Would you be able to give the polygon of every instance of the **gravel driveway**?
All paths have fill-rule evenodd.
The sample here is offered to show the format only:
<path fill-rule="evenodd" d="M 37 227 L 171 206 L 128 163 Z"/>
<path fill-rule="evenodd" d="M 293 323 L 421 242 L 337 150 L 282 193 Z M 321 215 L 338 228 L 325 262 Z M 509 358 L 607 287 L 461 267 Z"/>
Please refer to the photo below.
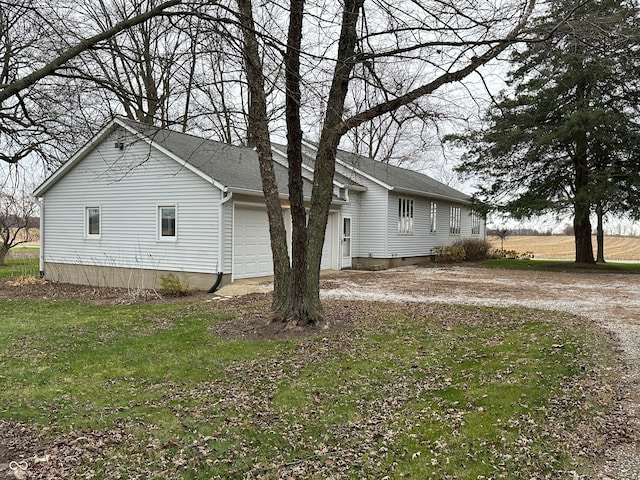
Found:
<path fill-rule="evenodd" d="M 322 276 L 322 294 L 324 298 L 343 298 L 400 302 L 432 302 L 495 306 L 518 305 L 533 308 L 556 310 L 582 315 L 605 327 L 616 335 L 627 367 L 624 373 L 622 390 L 625 394 L 624 407 L 634 431 L 633 442 L 611 448 L 606 454 L 600 470 L 594 478 L 600 480 L 640 480 L 640 275 L 535 272 L 485 269 L 455 266 L 430 268 L 408 267 L 378 272 L 345 271 Z"/>

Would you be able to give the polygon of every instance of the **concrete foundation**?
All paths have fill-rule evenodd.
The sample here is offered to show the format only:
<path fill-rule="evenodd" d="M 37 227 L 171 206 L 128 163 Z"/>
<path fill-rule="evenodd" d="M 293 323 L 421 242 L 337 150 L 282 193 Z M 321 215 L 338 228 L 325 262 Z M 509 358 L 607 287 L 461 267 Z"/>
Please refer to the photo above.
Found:
<path fill-rule="evenodd" d="M 144 289 L 162 289 L 161 279 L 171 274 L 175 275 L 183 286 L 190 290 L 207 290 L 213 286 L 217 279 L 217 274 L 137 269 L 101 266 L 65 264 L 46 262 L 44 266 L 44 278 L 55 282 L 115 288 Z M 221 286 L 231 284 L 231 274 L 224 274 Z"/>
<path fill-rule="evenodd" d="M 435 262 L 435 255 L 427 255 L 425 256 L 403 257 L 383 258 L 361 257 L 356 257 L 352 259 L 352 264 L 354 269 L 365 270 L 381 270 L 403 266 L 410 265 L 414 265 Z"/>

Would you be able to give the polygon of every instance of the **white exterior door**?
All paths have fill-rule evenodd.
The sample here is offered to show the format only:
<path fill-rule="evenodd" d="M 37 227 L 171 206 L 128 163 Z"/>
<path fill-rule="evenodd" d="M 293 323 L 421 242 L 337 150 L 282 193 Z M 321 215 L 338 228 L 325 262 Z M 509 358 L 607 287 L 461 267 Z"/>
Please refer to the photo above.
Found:
<path fill-rule="evenodd" d="M 351 240 L 352 236 L 351 229 L 351 217 L 343 217 L 342 226 L 342 255 L 341 268 L 351 268 L 352 264 L 351 253 Z"/>
<path fill-rule="evenodd" d="M 268 218 L 265 208 L 254 208 L 236 207 L 234 213 L 233 252 L 233 278 L 236 279 L 268 276 L 273 274 L 273 263 L 270 243 Z"/>
<path fill-rule="evenodd" d="M 323 246 L 321 262 L 321 270 L 335 269 L 336 268 L 334 260 L 333 250 L 335 233 L 334 232 L 335 227 L 334 224 L 335 214 L 330 213 L 328 219 L 325 234 L 325 238 Z"/>

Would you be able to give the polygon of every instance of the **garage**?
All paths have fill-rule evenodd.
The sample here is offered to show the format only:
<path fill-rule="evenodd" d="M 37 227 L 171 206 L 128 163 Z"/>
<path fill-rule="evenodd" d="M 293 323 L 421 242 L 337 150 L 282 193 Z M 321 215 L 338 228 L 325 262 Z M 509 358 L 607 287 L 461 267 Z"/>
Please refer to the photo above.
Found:
<path fill-rule="evenodd" d="M 265 208 L 240 208 L 236 207 L 234 214 L 233 261 L 233 273 L 234 279 L 268 276 L 273 274 L 273 264 L 269 238 L 269 225 Z"/>
<path fill-rule="evenodd" d="M 233 260 L 233 278 L 237 279 L 269 276 L 273 274 L 273 265 L 270 245 L 268 217 L 265 208 L 256 207 L 236 206 L 234 213 Z M 335 225 L 336 214 L 330 214 L 328 223 L 322 257 L 321 269 L 337 269 L 335 241 Z M 291 222 L 287 215 L 284 222 L 288 233 L 289 242 L 291 235 Z"/>

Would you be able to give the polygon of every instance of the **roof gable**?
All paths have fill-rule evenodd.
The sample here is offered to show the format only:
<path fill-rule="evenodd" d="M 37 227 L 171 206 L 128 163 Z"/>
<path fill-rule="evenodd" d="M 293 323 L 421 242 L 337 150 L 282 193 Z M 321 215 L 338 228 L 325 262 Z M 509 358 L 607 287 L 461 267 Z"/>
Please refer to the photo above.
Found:
<path fill-rule="evenodd" d="M 237 147 L 228 144 L 144 124 L 120 117 L 116 117 L 110 122 L 89 142 L 48 178 L 34 191 L 34 195 L 41 196 L 87 155 L 108 138 L 119 126 L 131 133 L 138 140 L 144 141 L 215 186 L 224 191 L 229 190 L 252 194 L 262 195 L 262 183 L 257 153 L 253 150 L 245 147 Z M 286 168 L 274 162 L 274 168 L 280 193 L 285 195 L 288 191 L 288 174 Z M 305 184 L 305 195 L 309 196 L 311 192 L 310 184 Z M 124 143 L 130 141 L 124 138 Z"/>
<path fill-rule="evenodd" d="M 136 139 L 147 143 L 223 191 L 227 190 L 262 195 L 262 182 L 257 152 L 250 148 L 233 146 L 228 144 L 144 124 L 120 117 L 116 117 L 110 122 L 89 142 L 82 148 L 67 162 L 34 191 L 34 195 L 39 196 L 43 194 L 79 162 L 110 135 L 116 128 L 121 127 L 132 134 Z M 356 154 L 338 150 L 336 161 L 348 170 L 371 180 L 389 191 L 435 198 L 441 198 L 461 203 L 469 201 L 470 197 L 424 174 L 384 163 Z M 288 192 L 288 174 L 286 164 L 275 161 L 274 166 L 279 192 L 285 196 Z M 313 170 L 315 160 L 314 155 L 316 146 L 312 143 L 304 141 L 304 161 Z M 336 181 L 343 185 L 353 185 L 358 186 L 357 179 L 336 172 Z M 308 179 L 304 184 L 304 194 L 308 199 L 311 194 L 311 183 Z M 276 151 L 284 148 L 274 144 Z"/>

